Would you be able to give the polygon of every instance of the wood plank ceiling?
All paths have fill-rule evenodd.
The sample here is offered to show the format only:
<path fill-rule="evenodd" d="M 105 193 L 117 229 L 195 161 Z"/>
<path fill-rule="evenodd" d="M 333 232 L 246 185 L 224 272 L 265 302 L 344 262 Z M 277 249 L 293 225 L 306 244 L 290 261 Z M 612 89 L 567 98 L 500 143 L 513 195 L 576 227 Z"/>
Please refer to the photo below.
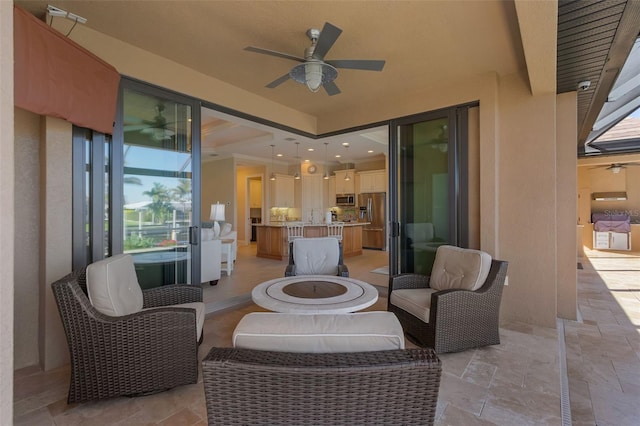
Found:
<path fill-rule="evenodd" d="M 630 0 L 604 0 L 596 1 L 574 0 L 560 0 L 558 4 L 557 67 L 557 93 L 575 91 L 580 81 L 591 81 L 588 89 L 578 91 L 578 152 L 584 154 L 584 144 L 630 51 L 640 31 L 640 1 Z"/>

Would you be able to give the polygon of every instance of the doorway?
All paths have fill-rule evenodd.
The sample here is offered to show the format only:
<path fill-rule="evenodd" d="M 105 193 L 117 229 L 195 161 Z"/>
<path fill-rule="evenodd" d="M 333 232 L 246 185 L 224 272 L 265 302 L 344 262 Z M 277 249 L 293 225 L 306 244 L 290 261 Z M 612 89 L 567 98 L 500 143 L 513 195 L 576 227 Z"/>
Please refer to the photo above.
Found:
<path fill-rule="evenodd" d="M 263 182 L 262 175 L 254 176 L 247 176 L 247 201 L 248 207 L 246 210 L 248 213 L 248 217 L 245 223 L 247 223 L 249 228 L 245 235 L 250 235 L 249 243 L 255 243 L 257 240 L 257 226 L 262 223 L 263 199 Z"/>

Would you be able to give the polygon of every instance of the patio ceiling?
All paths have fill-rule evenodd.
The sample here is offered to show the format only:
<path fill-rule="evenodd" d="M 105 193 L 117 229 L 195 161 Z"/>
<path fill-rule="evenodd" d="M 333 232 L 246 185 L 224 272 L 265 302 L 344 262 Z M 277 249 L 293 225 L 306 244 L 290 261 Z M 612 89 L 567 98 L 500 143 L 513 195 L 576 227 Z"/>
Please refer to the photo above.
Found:
<path fill-rule="evenodd" d="M 546 90 L 548 64 L 526 61 L 527 52 L 545 32 L 543 21 L 535 19 L 536 10 L 549 4 L 521 1 L 415 1 L 411 2 L 309 1 L 272 2 L 268 1 L 130 1 L 16 0 L 17 4 L 43 19 L 48 3 L 86 18 L 85 26 L 174 61 L 259 96 L 316 117 L 320 133 L 340 129 L 332 127 L 331 119 L 357 109 L 368 108 L 422 88 L 441 87 L 489 72 L 504 76 L 526 69 L 533 93 Z M 558 4 L 556 84 L 557 93 L 576 91 L 578 82 L 589 80 L 592 86 L 578 93 L 578 152 L 584 148 L 640 30 L 640 0 L 560 0 Z M 296 62 L 245 51 L 246 46 L 255 46 L 300 56 L 310 42 L 304 32 L 309 28 L 320 28 L 327 21 L 341 28 L 343 33 L 327 55 L 327 59 L 348 58 L 387 60 L 383 72 L 341 70 L 336 81 L 343 93 L 335 96 L 310 92 L 302 85 L 289 81 L 272 90 L 264 86 L 287 72 Z M 217 127 L 224 130 L 227 141 L 247 131 L 255 142 L 261 137 L 245 128 L 250 122 L 234 127 L 211 121 L 208 130 L 212 135 Z M 223 148 L 203 145 L 203 152 L 212 153 Z M 286 156 L 293 157 L 295 146 L 291 141 Z"/>

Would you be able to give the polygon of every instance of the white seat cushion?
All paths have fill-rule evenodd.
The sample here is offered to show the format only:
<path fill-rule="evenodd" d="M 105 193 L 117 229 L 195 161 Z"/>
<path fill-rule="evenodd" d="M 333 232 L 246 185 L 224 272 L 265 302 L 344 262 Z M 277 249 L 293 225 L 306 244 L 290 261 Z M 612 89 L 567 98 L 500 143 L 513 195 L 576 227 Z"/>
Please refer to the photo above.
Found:
<path fill-rule="evenodd" d="M 480 288 L 484 283 L 488 275 L 491 265 L 491 255 L 482 251 L 470 249 L 465 249 L 453 246 L 444 245 L 438 247 L 430 278 L 429 286 L 434 289 L 438 290 L 457 289 L 462 289 L 474 291 Z"/>
<path fill-rule="evenodd" d="M 348 314 L 335 314 L 313 315 L 259 312 L 247 314 L 241 319 L 233 333 L 233 347 L 284 352 L 315 353 L 344 352 L 353 352 L 404 349 L 404 336 L 402 327 L 394 314 L 390 312 L 377 311 Z"/>
<path fill-rule="evenodd" d="M 171 305 L 162 306 L 162 308 L 170 307 L 183 308 L 190 308 L 196 310 L 196 339 L 199 340 L 202 333 L 205 316 L 205 304 L 202 302 L 193 302 L 189 303 L 185 303 L 181 304 Z M 150 311 L 148 310 L 158 309 L 158 306 L 153 308 L 147 308 L 143 311 Z"/>
<path fill-rule="evenodd" d="M 101 313 L 111 316 L 121 316 L 139 312 L 143 306 L 143 295 L 137 279 L 132 256 L 127 254 L 121 254 L 89 264 L 86 270 L 87 292 L 92 305 Z"/>
<path fill-rule="evenodd" d="M 431 295 L 437 291 L 437 290 L 430 288 L 420 288 L 416 289 L 400 289 L 392 291 L 390 297 L 390 303 L 395 306 L 415 316 L 424 322 L 429 322 Z"/>
<path fill-rule="evenodd" d="M 339 255 L 339 244 L 337 238 L 328 237 L 324 238 L 302 238 L 293 240 L 293 256 L 296 275 L 337 275 L 338 271 Z"/>

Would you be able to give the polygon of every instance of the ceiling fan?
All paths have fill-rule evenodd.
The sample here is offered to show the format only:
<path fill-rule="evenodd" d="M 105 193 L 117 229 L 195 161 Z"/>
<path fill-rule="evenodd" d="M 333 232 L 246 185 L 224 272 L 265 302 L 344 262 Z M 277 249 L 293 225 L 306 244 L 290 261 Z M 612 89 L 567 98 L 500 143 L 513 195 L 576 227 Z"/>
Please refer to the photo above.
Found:
<path fill-rule="evenodd" d="M 160 103 L 155 106 L 156 112 L 156 116 L 151 120 L 147 120 L 129 117 L 125 119 L 129 121 L 134 121 L 138 124 L 125 124 L 124 129 L 125 132 L 138 131 L 141 133 L 149 135 L 155 140 L 168 140 L 175 135 L 175 132 L 167 127 L 169 124 L 163 114 L 165 106 Z"/>
<path fill-rule="evenodd" d="M 325 56 L 343 31 L 339 28 L 326 21 L 321 31 L 317 29 L 309 29 L 306 33 L 311 41 L 311 45 L 305 49 L 304 58 L 288 54 L 252 46 L 247 47 L 243 50 L 279 57 L 296 61 L 301 63 L 292 68 L 289 72 L 266 85 L 269 88 L 275 88 L 290 78 L 299 83 L 305 84 L 313 92 L 317 92 L 322 85 L 328 95 L 332 96 L 341 93 L 334 80 L 338 77 L 338 68 L 374 71 L 382 71 L 385 64 L 385 60 L 358 60 L 354 59 L 334 60 L 325 60 Z"/>
<path fill-rule="evenodd" d="M 640 166 L 640 163 L 630 162 L 626 162 L 628 163 L 613 163 L 609 165 L 604 165 L 592 167 L 595 168 L 605 168 L 606 170 L 610 170 L 611 172 L 615 174 L 620 173 L 621 170 L 624 169 L 629 166 Z"/>

